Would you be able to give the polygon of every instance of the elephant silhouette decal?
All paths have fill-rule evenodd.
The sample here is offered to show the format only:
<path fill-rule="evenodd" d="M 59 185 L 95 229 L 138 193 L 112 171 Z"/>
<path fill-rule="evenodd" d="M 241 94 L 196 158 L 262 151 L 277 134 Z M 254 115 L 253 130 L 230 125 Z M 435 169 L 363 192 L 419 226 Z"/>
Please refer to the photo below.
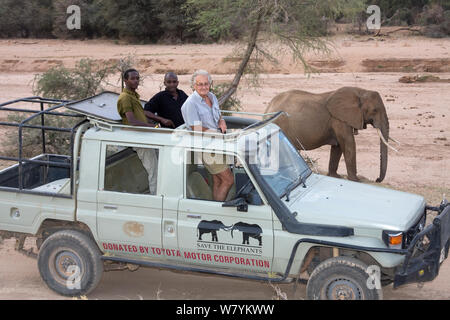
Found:
<path fill-rule="evenodd" d="M 210 221 L 204 220 L 202 220 L 198 225 L 197 230 L 198 240 L 202 240 L 202 235 L 206 233 L 211 233 L 212 238 L 211 242 L 212 241 L 218 242 L 217 232 L 221 229 L 228 231 L 233 226 L 225 226 L 221 221 L 215 220 Z"/>
<path fill-rule="evenodd" d="M 259 246 L 262 246 L 262 230 L 260 226 L 256 224 L 249 224 L 242 222 L 238 222 L 232 226 L 231 233 L 232 238 L 233 236 L 233 231 L 236 230 L 241 231 L 243 235 L 243 243 L 241 244 L 249 244 L 249 237 L 251 237 L 259 241 Z"/>

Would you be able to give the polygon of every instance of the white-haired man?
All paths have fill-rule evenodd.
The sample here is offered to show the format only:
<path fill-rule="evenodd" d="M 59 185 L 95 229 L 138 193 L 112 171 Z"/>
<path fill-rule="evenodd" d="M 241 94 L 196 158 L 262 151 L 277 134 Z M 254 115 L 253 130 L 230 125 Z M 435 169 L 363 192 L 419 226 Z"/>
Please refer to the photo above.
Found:
<path fill-rule="evenodd" d="M 191 84 L 194 90 L 193 94 L 186 100 L 181 109 L 186 126 L 195 131 L 212 131 L 226 133 L 227 127 L 225 120 L 221 116 L 217 98 L 210 90 L 212 79 L 208 72 L 204 70 L 196 70 L 191 79 Z M 212 154 L 204 153 L 202 159 L 206 168 L 211 174 L 213 178 L 213 199 L 217 201 L 225 201 L 229 191 L 234 183 L 234 177 L 229 167 L 226 162 L 226 157 L 218 157 Z"/>

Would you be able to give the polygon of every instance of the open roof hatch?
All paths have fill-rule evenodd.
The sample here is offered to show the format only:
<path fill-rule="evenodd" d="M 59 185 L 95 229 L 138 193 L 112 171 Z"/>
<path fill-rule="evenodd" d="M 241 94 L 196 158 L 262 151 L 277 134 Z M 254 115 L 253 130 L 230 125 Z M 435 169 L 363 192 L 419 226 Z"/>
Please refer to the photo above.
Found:
<path fill-rule="evenodd" d="M 85 99 L 67 103 L 65 107 L 77 113 L 85 115 L 89 118 L 100 120 L 102 120 L 106 122 L 121 123 L 122 120 L 117 110 L 117 103 L 119 94 L 110 91 L 106 91 L 91 97 Z M 144 100 L 140 100 L 143 107 L 144 107 L 145 101 Z"/>

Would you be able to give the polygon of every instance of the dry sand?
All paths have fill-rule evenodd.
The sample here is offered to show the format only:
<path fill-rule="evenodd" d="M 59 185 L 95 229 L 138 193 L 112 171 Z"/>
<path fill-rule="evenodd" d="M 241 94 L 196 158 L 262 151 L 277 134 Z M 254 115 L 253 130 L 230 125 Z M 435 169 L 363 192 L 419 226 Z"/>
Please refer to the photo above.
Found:
<path fill-rule="evenodd" d="M 404 76 L 429 74 L 450 80 L 450 39 L 429 39 L 407 36 L 377 38 L 365 37 L 339 36 L 333 38 L 335 51 L 331 56 L 315 56 L 311 54 L 308 59 L 322 73 L 305 76 L 302 67 L 294 64 L 290 56 L 281 56 L 279 66 L 265 65 L 266 73 L 261 76 L 260 89 L 247 89 L 245 79 L 238 95 L 246 112 L 263 112 L 271 99 L 280 92 L 292 89 L 300 89 L 318 93 L 336 89 L 343 86 L 355 86 L 379 91 L 384 100 L 390 121 L 391 135 L 401 143 L 398 153 L 390 151 L 387 176 L 381 185 L 423 195 L 431 205 L 437 205 L 445 193 L 450 199 L 450 86 L 449 82 L 403 83 L 397 81 Z M 65 41 L 57 40 L 13 39 L 0 41 L 0 102 L 32 95 L 32 83 L 35 74 L 59 64 L 71 67 L 81 58 L 91 58 L 104 61 L 116 60 L 134 53 L 137 65 L 145 79 L 139 91 L 143 99 L 148 99 L 162 88 L 162 73 L 170 69 L 180 73 L 180 88 L 189 93 L 189 74 L 199 68 L 210 70 L 216 83 L 231 80 L 234 59 L 230 58 L 234 45 L 123 45 L 108 41 Z M 154 299 L 158 297 L 164 299 L 271 299 L 275 293 L 268 283 L 264 283 L 193 274 L 175 273 L 163 270 L 142 268 L 132 274 L 127 271 L 106 273 L 98 288 L 90 295 L 88 299 Z M 0 250 L 0 299 L 59 299 L 63 298 L 49 290 L 40 278 L 35 260 L 15 252 L 13 240 L 6 240 Z M 396 291 L 390 285 L 384 289 L 385 299 L 450 299 L 450 261 L 443 264 L 439 278 L 420 289 L 415 285 L 408 285 Z M 379 172 L 379 140 L 373 127 L 360 131 L 356 138 L 358 174 L 366 183 L 373 183 Z M 312 158 L 321 173 L 325 172 L 328 166 L 329 146 L 303 153 Z M 290 285 L 280 285 L 281 290 L 287 293 L 289 298 L 304 298 L 305 285 L 300 285 L 295 296 Z M 110 79 L 114 85 L 107 88 L 118 92 L 117 76 Z M 346 170 L 342 159 L 338 172 L 345 176 Z"/>

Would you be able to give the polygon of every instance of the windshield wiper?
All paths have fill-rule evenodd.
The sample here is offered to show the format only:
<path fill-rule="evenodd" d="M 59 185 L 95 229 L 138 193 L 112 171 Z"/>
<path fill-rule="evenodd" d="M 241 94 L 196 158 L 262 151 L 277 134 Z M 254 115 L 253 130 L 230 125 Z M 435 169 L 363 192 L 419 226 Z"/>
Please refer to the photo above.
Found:
<path fill-rule="evenodd" d="M 304 180 L 303 179 L 301 174 L 300 174 L 297 179 L 287 186 L 285 190 L 286 200 L 286 202 L 289 202 L 290 200 L 289 195 L 290 197 L 290 192 L 293 190 L 301 183 L 303 184 L 303 188 L 306 188 L 306 185 Z"/>

